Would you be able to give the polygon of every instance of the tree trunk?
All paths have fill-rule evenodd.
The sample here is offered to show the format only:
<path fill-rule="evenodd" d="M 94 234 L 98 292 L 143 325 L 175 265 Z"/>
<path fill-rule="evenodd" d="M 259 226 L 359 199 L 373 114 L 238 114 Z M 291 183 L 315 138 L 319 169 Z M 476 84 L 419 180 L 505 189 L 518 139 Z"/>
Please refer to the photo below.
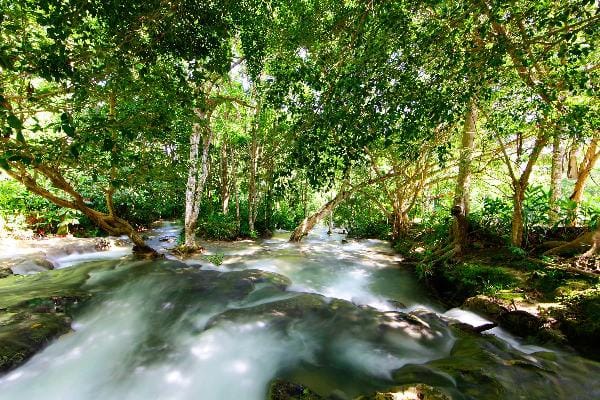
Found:
<path fill-rule="evenodd" d="M 525 194 L 525 189 L 519 185 L 514 188 L 513 199 L 513 212 L 512 217 L 511 240 L 511 244 L 516 247 L 521 247 L 523 243 L 524 230 L 524 226 L 523 205 Z"/>
<path fill-rule="evenodd" d="M 257 162 L 258 154 L 258 145 L 256 136 L 256 132 L 254 129 L 250 149 L 250 173 L 248 185 L 248 216 L 249 232 L 253 233 L 255 229 L 254 225 L 255 219 L 255 215 L 256 187 Z"/>
<path fill-rule="evenodd" d="M 11 168 L 6 170 L 7 174 L 21 183 L 30 191 L 46 199 L 59 206 L 80 211 L 85 215 L 100 228 L 109 234 L 117 236 L 122 235 L 126 235 L 131 239 L 134 244 L 133 252 L 140 254 L 145 254 L 156 257 L 158 253 L 146 244 L 144 240 L 128 221 L 118 217 L 112 213 L 102 213 L 87 206 L 83 198 L 62 175 L 56 168 L 45 166 L 40 164 L 35 167 L 36 173 L 40 173 L 51 182 L 54 188 L 59 190 L 71 198 L 71 200 L 60 196 L 47 190 L 38 183 L 35 177 L 30 176 L 22 166 L 16 170 Z M 108 203 L 112 204 L 112 198 L 107 198 Z"/>
<path fill-rule="evenodd" d="M 578 173 L 577 161 L 578 143 L 575 139 L 570 147 L 568 154 L 568 160 L 567 177 L 572 180 L 576 180 Z"/>
<path fill-rule="evenodd" d="M 517 176 L 515 169 L 504 144 L 499 138 L 498 140 L 503 157 L 512 181 L 513 191 L 513 213 L 511 233 L 511 244 L 520 248 L 523 242 L 524 230 L 524 223 L 523 204 L 525 195 L 525 191 L 528 186 L 530 177 L 534 166 L 541 152 L 548 141 L 548 137 L 543 130 L 539 130 L 535 142 L 527 160 L 527 164 L 520 176 Z M 517 158 L 517 167 L 519 167 L 519 163 Z"/>
<path fill-rule="evenodd" d="M 592 240 L 592 245 L 590 249 L 585 253 L 581 256 L 586 257 L 591 257 L 599 253 L 600 253 L 600 228 L 598 228 L 593 235 Z"/>
<path fill-rule="evenodd" d="M 352 192 L 342 189 L 335 197 L 324 205 L 315 213 L 305 218 L 292 233 L 290 237 L 290 242 L 300 242 L 314 227 L 320 220 L 328 214 L 332 213 L 333 209 Z"/>
<path fill-rule="evenodd" d="M 600 248 L 600 228 L 594 232 L 586 232 L 573 240 L 565 243 L 561 242 L 557 242 L 557 245 L 542 253 L 547 256 L 554 255 L 561 255 L 565 256 L 574 254 L 584 252 L 583 256 L 591 256 L 597 253 Z"/>
<path fill-rule="evenodd" d="M 224 140 L 221 146 L 220 168 L 221 176 L 220 182 L 221 190 L 222 212 L 224 215 L 228 215 L 230 196 L 229 167 L 228 162 L 228 143 Z"/>
<path fill-rule="evenodd" d="M 470 187 L 471 163 L 472 155 L 474 147 L 474 141 L 476 129 L 477 111 L 475 104 L 471 101 L 466 116 L 462 136 L 461 147 L 459 159 L 459 168 L 452 211 L 453 218 L 454 217 L 452 230 L 455 256 L 463 253 L 468 244 L 468 217 L 470 201 L 469 197 Z"/>
<path fill-rule="evenodd" d="M 562 188 L 561 186 L 563 169 L 562 164 L 563 153 L 561 137 L 558 133 L 554 137 L 553 143 L 551 172 L 549 206 L 549 220 L 553 223 L 557 223 L 559 211 L 558 206 L 558 201 L 562 193 Z"/>
<path fill-rule="evenodd" d="M 200 208 L 201 200 L 205 184 L 208 177 L 209 150 L 212 140 L 212 131 L 209 126 L 210 122 L 210 115 L 201 111 L 197 111 L 197 115 L 202 121 L 194 124 L 190 141 L 190 153 L 188 177 L 186 188 L 186 197 L 184 227 L 185 241 L 184 246 L 189 249 L 196 249 L 196 238 L 195 234 Z M 198 172 L 198 164 L 199 146 L 201 138 L 203 143 L 202 154 L 200 162 L 201 168 Z"/>
<path fill-rule="evenodd" d="M 577 172 L 577 178 L 574 189 L 569 199 L 575 203 L 575 209 L 572 218 L 571 223 L 572 227 L 577 225 L 577 211 L 582 200 L 585 189 L 585 186 L 594 167 L 600 156 L 600 151 L 597 151 L 598 145 L 598 138 L 593 138 L 588 148 Z"/>

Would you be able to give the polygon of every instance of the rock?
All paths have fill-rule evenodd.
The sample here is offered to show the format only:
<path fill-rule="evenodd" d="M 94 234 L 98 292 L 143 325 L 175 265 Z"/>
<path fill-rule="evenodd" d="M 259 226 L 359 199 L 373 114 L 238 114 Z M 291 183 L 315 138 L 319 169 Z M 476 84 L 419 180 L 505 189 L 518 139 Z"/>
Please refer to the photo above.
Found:
<path fill-rule="evenodd" d="M 388 303 L 389 303 L 393 306 L 400 309 L 404 309 L 408 307 L 403 303 L 399 301 L 395 300 L 389 300 Z"/>
<path fill-rule="evenodd" d="M 415 384 L 413 385 L 406 385 L 393 388 L 385 392 L 377 392 L 371 395 L 358 397 L 356 400 L 399 400 L 397 399 L 406 400 L 451 400 L 451 398 L 438 389 L 424 384 Z"/>
<path fill-rule="evenodd" d="M 518 310 L 516 311 L 509 311 L 498 316 L 498 323 L 504 328 L 514 334 L 522 337 L 535 336 L 537 335 L 542 327 L 543 323 L 541 319 L 525 311 Z"/>
<path fill-rule="evenodd" d="M 111 242 L 109 240 L 102 238 L 98 238 L 96 239 L 95 240 L 95 246 L 94 246 L 97 251 L 104 251 L 108 250 L 111 246 Z"/>
<path fill-rule="evenodd" d="M 481 296 L 477 296 L 469 298 L 464 302 L 462 308 L 477 313 L 481 314 L 490 318 L 494 320 L 504 313 L 508 312 L 508 309 L 492 299 L 486 296 L 479 295 Z"/>
<path fill-rule="evenodd" d="M 346 239 L 342 239 L 341 242 L 343 244 L 347 244 L 349 241 Z"/>
<path fill-rule="evenodd" d="M 324 398 L 302 385 L 278 379 L 270 384 L 268 396 L 268 400 L 320 400 Z"/>
<path fill-rule="evenodd" d="M 43 256 L 35 256 L 26 258 L 16 259 L 14 264 L 10 268 L 13 274 L 20 275 L 27 275 L 54 269 L 54 264 Z"/>
<path fill-rule="evenodd" d="M 4 315 L 4 320 L 0 326 L 0 372 L 5 372 L 21 364 L 44 346 L 51 340 L 69 331 L 70 329 L 70 319 L 63 314 L 49 314 L 45 313 L 39 314 L 30 314 L 23 312 L 13 315 Z"/>
<path fill-rule="evenodd" d="M 131 245 L 131 243 L 129 239 L 117 238 L 119 239 L 114 240 L 114 245 L 118 247 L 126 247 Z"/>

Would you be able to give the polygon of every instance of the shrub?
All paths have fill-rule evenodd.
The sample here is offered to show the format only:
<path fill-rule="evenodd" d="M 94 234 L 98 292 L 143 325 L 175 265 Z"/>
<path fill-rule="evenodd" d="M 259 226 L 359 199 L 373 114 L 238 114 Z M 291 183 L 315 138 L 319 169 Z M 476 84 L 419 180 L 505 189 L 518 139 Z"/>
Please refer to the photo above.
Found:
<path fill-rule="evenodd" d="M 234 215 L 229 214 L 225 215 L 219 212 L 215 212 L 207 215 L 199 221 L 197 232 L 202 237 L 206 239 L 217 240 L 235 240 L 238 236 L 238 226 Z"/>

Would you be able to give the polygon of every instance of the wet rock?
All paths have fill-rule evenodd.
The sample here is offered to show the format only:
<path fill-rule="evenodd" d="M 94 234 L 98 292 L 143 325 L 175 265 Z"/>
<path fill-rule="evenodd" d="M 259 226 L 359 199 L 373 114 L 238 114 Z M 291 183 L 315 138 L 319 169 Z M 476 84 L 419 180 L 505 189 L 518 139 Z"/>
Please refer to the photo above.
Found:
<path fill-rule="evenodd" d="M 508 312 L 508 309 L 492 299 L 492 298 L 485 296 L 477 296 L 466 299 L 463 304 L 462 308 L 473 312 L 478 313 L 491 318 L 491 319 L 495 319 L 504 313 Z"/>
<path fill-rule="evenodd" d="M 10 266 L 6 265 L 5 264 L 0 262 L 0 279 L 8 276 L 13 275 L 12 268 L 11 270 Z"/>
<path fill-rule="evenodd" d="M 514 311 L 509 311 L 502 314 L 497 317 L 499 324 L 504 328 L 514 334 L 522 337 L 535 336 L 538 334 L 543 325 L 541 319 L 525 311 L 519 310 Z"/>
<path fill-rule="evenodd" d="M 96 238 L 95 241 L 94 246 L 96 251 L 105 251 L 111 248 L 111 243 L 108 239 L 102 238 Z"/>
<path fill-rule="evenodd" d="M 406 385 L 392 388 L 385 392 L 379 392 L 366 396 L 359 397 L 355 400 L 399 400 L 397 399 L 406 400 L 451 400 L 451 398 L 438 389 L 424 384 L 415 384 L 413 385 Z"/>
<path fill-rule="evenodd" d="M 404 309 L 408 307 L 403 303 L 399 301 L 395 300 L 389 300 L 388 302 L 394 307 L 401 309 Z"/>
<path fill-rule="evenodd" d="M 34 313 L 30 314 L 22 312 L 14 315 L 4 314 L 0 327 L 0 372 L 5 372 L 21 364 L 42 348 L 53 339 L 69 331 L 70 329 L 70 320 L 66 315 L 62 314 Z"/>
<path fill-rule="evenodd" d="M 119 238 L 114 240 L 114 245 L 120 247 L 126 247 L 130 245 L 131 245 L 131 241 L 129 239 Z"/>
<path fill-rule="evenodd" d="M 544 321 L 539 317 L 522 310 L 517 310 L 511 311 L 497 302 L 493 299 L 485 296 L 477 296 L 467 299 L 463 305 L 464 308 L 482 315 L 490 319 L 503 328 L 515 335 L 523 337 L 536 337 L 541 340 L 546 341 L 553 338 L 560 339 L 544 328 Z"/>
<path fill-rule="evenodd" d="M 13 274 L 18 275 L 26 275 L 33 274 L 45 271 L 54 269 L 54 264 L 42 255 L 37 255 L 33 256 L 30 256 L 26 258 L 17 258 L 7 262 L 11 264 L 10 268 Z"/>
<path fill-rule="evenodd" d="M 298 384 L 277 379 L 270 384 L 268 396 L 268 400 L 322 400 L 324 398 L 315 393 L 305 386 Z"/>

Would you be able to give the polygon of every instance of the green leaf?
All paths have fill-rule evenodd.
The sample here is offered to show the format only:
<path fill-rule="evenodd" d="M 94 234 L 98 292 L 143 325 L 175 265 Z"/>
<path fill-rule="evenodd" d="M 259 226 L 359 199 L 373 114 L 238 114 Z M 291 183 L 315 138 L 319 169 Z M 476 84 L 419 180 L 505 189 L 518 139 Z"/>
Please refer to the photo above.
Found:
<path fill-rule="evenodd" d="M 17 141 L 23 143 L 25 142 L 25 139 L 21 130 L 18 130 L 16 136 Z"/>

